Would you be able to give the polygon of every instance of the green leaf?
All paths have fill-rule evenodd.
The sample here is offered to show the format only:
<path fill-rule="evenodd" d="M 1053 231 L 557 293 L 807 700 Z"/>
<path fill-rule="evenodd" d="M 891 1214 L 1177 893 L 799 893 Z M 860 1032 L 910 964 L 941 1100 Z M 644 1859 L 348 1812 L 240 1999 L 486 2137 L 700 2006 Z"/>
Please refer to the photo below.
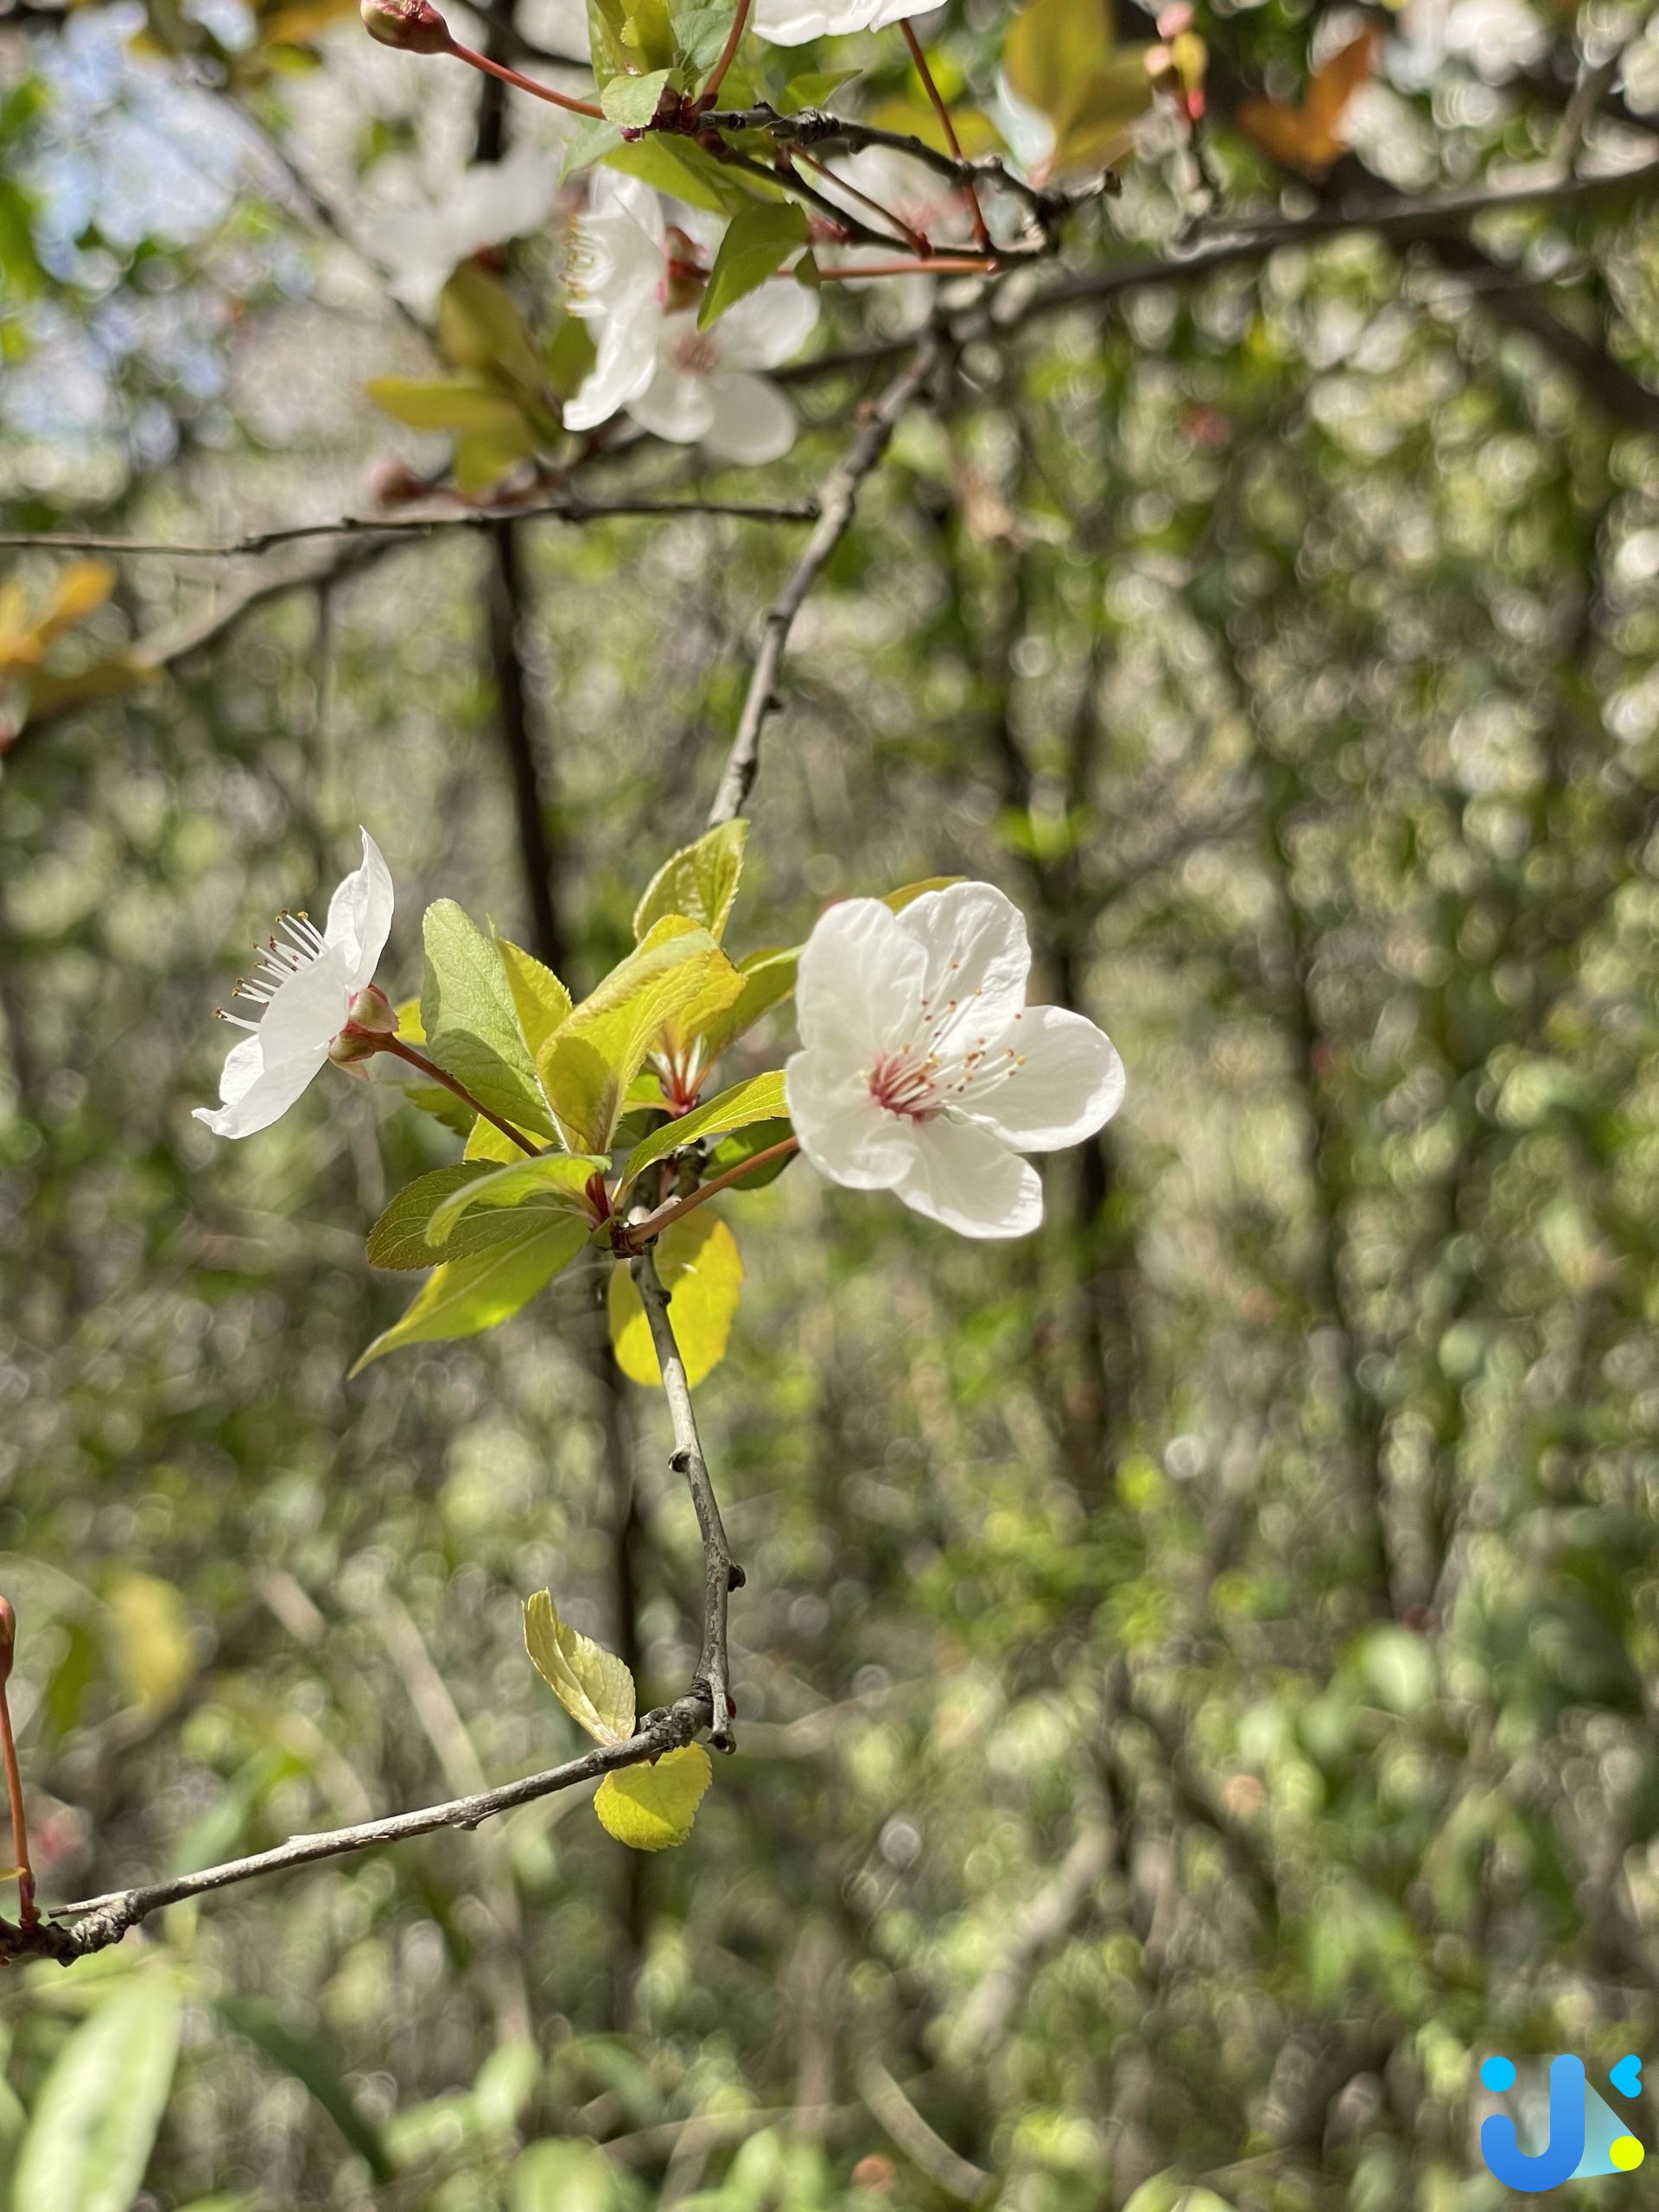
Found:
<path fill-rule="evenodd" d="M 709 1155 L 707 1170 L 710 1179 L 727 1173 L 762 1152 L 769 1152 L 793 1133 L 791 1123 L 785 1116 L 754 1124 L 725 1139 Z M 739 1177 L 728 1186 L 734 1191 L 752 1191 L 764 1187 L 781 1175 L 798 1154 L 787 1154 L 766 1162 L 751 1175 Z"/>
<path fill-rule="evenodd" d="M 696 1387 L 722 1359 L 741 1296 L 744 1270 L 736 1242 L 728 1226 L 703 1208 L 668 1226 L 655 1246 L 658 1273 L 670 1296 L 670 1314 L 690 1385 Z M 661 1375 L 649 1324 L 628 1268 L 618 1265 L 610 1273 L 608 1312 L 613 1350 L 624 1374 L 645 1388 L 660 1387 Z"/>
<path fill-rule="evenodd" d="M 350 1370 L 353 1377 L 385 1354 L 410 1344 L 453 1340 L 481 1332 L 510 1318 L 550 1281 L 587 1244 L 587 1230 L 580 1217 L 561 1214 L 552 1218 L 538 1213 L 529 1224 L 518 1218 L 513 1234 L 479 1254 L 441 1264 L 398 1322 L 374 1338 Z"/>
<path fill-rule="evenodd" d="M 569 990 L 556 975 L 535 957 L 493 930 L 495 948 L 505 972 L 524 1036 L 532 1058 L 552 1033 L 570 1014 L 573 1002 Z"/>
<path fill-rule="evenodd" d="M 532 456 L 542 442 L 525 417 L 516 411 L 512 427 L 468 433 L 457 439 L 451 462 L 454 488 L 465 498 L 479 497 L 489 491 L 521 462 Z"/>
<path fill-rule="evenodd" d="M 735 0 L 714 0 L 714 4 L 675 4 L 670 0 L 671 14 L 676 38 L 677 67 L 687 81 L 694 85 L 700 83 L 712 69 L 725 48 L 735 15 Z"/>
<path fill-rule="evenodd" d="M 594 1811 L 611 1836 L 632 1848 L 653 1852 L 683 1844 L 690 1835 L 698 1807 L 712 1780 L 713 1770 L 709 1756 L 700 1745 L 690 1745 L 665 1753 L 655 1762 L 619 1770 L 605 1777 L 594 1797 Z"/>
<path fill-rule="evenodd" d="M 142 1971 L 117 1988 L 71 2035 L 54 2062 L 35 2099 L 31 2121 L 19 2155 L 10 2200 L 15 2212 L 129 2212 L 140 2188 L 169 2094 L 178 2050 L 181 2000 L 177 1986 L 166 1973 Z"/>
<path fill-rule="evenodd" d="M 531 395 L 540 395 L 543 381 L 542 365 L 524 319 L 507 287 L 472 259 L 456 270 L 442 289 L 437 308 L 437 339 L 441 352 L 458 368 L 481 372 L 498 371 Z"/>
<path fill-rule="evenodd" d="M 582 118 L 577 124 L 566 145 L 561 175 L 561 181 L 584 168 L 600 161 L 623 144 L 620 127 L 606 118 Z"/>
<path fill-rule="evenodd" d="M 798 202 L 787 201 L 771 204 L 757 203 L 735 215 L 721 238 L 698 311 L 697 327 L 707 330 L 722 314 L 770 279 L 791 253 L 806 244 L 809 233 L 806 213 Z"/>
<path fill-rule="evenodd" d="M 1126 155 L 1135 122 L 1153 105 L 1153 87 L 1144 64 L 1145 48 L 1129 48 L 1086 80 L 1055 117 L 1056 144 L 1050 168 L 1057 174 L 1072 174 L 1096 169 Z"/>
<path fill-rule="evenodd" d="M 783 1072 L 772 1071 L 733 1087 L 688 1115 L 661 1125 L 635 1147 L 628 1160 L 622 1187 L 625 1191 L 645 1167 L 711 1133 L 726 1134 L 755 1122 L 777 1118 L 785 1113 Z"/>
<path fill-rule="evenodd" d="M 663 192 L 710 212 L 734 217 L 761 200 L 781 200 L 785 191 L 730 170 L 691 140 L 651 134 L 632 143 L 625 143 L 604 157 L 607 165 L 636 177 Z"/>
<path fill-rule="evenodd" d="M 551 1136 L 556 1131 L 518 1018 L 514 995 L 499 950 L 454 901 L 442 899 L 427 909 L 423 925 L 426 964 L 421 1007 L 429 1052 L 440 1066 L 465 1085 L 473 1096 L 517 1127 Z"/>
<path fill-rule="evenodd" d="M 636 942 L 643 940 L 655 924 L 667 916 L 680 915 L 706 929 L 717 943 L 721 939 L 741 880 L 748 828 L 746 818 L 720 824 L 689 846 L 675 853 L 652 879 L 635 910 L 632 924 Z"/>
<path fill-rule="evenodd" d="M 588 0 L 588 10 L 591 54 L 595 77 L 602 91 L 618 73 L 635 75 L 671 69 L 675 60 L 676 39 L 665 0 Z"/>
<path fill-rule="evenodd" d="M 540 1078 L 569 1149 L 594 1154 L 607 1151 L 629 1088 L 664 1027 L 690 1004 L 735 999 L 741 987 L 738 975 L 708 931 L 668 916 L 545 1042 L 537 1061 Z"/>
<path fill-rule="evenodd" d="M 821 108 L 840 86 L 861 73 L 858 69 L 842 69 L 808 72 L 790 79 L 775 104 L 780 113 L 793 114 L 807 108 Z"/>
<path fill-rule="evenodd" d="M 625 1741 L 635 1732 L 636 1689 L 631 1670 L 619 1657 L 563 1622 L 549 1591 L 534 1593 L 524 1605 L 525 1645 L 534 1665 L 568 1712 L 596 1741 L 606 1745 Z"/>
<path fill-rule="evenodd" d="M 447 1239 L 444 1250 L 437 1249 L 429 1237 L 434 1211 L 448 1199 L 492 1176 L 487 1163 L 462 1161 L 423 1175 L 404 1187 L 389 1204 L 371 1231 L 365 1254 L 372 1267 L 397 1271 L 423 1269 L 489 1248 L 512 1230 L 499 1214 L 470 1224 L 465 1240 Z"/>
<path fill-rule="evenodd" d="M 456 435 L 468 433 L 505 438 L 524 434 L 523 411 L 511 397 L 474 378 L 423 379 L 383 378 L 372 380 L 365 388 L 373 403 L 397 420 L 417 430 Z"/>
<path fill-rule="evenodd" d="M 602 1157 L 551 1153 L 531 1159 L 523 1159 L 467 1181 L 445 1196 L 431 1217 L 427 1233 L 433 1245 L 444 1247 L 443 1256 L 449 1257 L 452 1238 L 466 1249 L 466 1240 L 481 1226 L 477 1210 L 490 1210 L 499 1224 L 503 1210 L 522 1212 L 525 1208 L 577 1215 L 589 1231 L 594 1226 L 593 1210 L 586 1192 L 594 1175 L 604 1176 L 609 1161 Z"/>
<path fill-rule="evenodd" d="M 347 2145 L 365 2160 L 378 2183 L 387 2184 L 395 2178 L 396 2170 L 378 2127 L 357 2103 L 345 2078 L 341 2064 L 314 2024 L 299 2028 L 290 2025 L 263 1999 L 231 1996 L 217 1999 L 218 2008 L 226 2021 L 302 2086 L 333 2121 Z"/>
<path fill-rule="evenodd" d="M 601 88 L 601 102 L 607 119 L 624 129 L 643 129 L 649 125 L 657 113 L 662 93 L 670 81 L 671 71 L 666 67 L 643 75 L 616 74 Z"/>

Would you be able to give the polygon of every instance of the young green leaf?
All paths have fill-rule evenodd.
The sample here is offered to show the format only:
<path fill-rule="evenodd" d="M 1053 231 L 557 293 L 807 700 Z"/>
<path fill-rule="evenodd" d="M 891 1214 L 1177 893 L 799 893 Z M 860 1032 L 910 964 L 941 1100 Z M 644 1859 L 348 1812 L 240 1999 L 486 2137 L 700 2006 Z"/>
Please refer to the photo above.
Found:
<path fill-rule="evenodd" d="M 842 85 L 861 73 L 857 69 L 842 68 L 809 72 L 790 79 L 775 104 L 780 114 L 795 114 L 806 108 L 820 108 Z"/>
<path fill-rule="evenodd" d="M 420 1008 L 429 1051 L 440 1065 L 462 1083 L 475 1098 L 518 1128 L 550 1136 L 556 1133 L 520 1024 L 512 991 L 499 951 L 455 903 L 446 899 L 428 907 L 423 925 L 427 965 Z"/>
<path fill-rule="evenodd" d="M 524 1036 L 533 1058 L 553 1031 L 571 1014 L 573 1001 L 567 988 L 540 960 L 493 930 L 494 944 L 508 982 Z"/>
<path fill-rule="evenodd" d="M 142 1971 L 118 1985 L 73 2031 L 60 2049 L 34 2101 L 31 2120 L 19 2152 L 10 2202 L 21 2212 L 127 2212 L 137 2196 L 169 2094 L 177 2055 L 181 2005 L 178 1986 L 165 1971 Z"/>
<path fill-rule="evenodd" d="M 710 212 L 732 216 L 762 200 L 782 200 L 783 190 L 728 168 L 692 140 L 652 133 L 633 143 L 623 144 L 604 157 L 607 165 L 634 176 L 664 192 Z"/>
<path fill-rule="evenodd" d="M 713 1770 L 709 1756 L 700 1745 L 689 1745 L 665 1753 L 654 1763 L 620 1769 L 606 1776 L 594 1797 L 594 1810 L 602 1825 L 614 1839 L 635 1849 L 654 1851 L 682 1845 L 689 1837 L 699 1805 L 712 1780 Z"/>
<path fill-rule="evenodd" d="M 645 1168 L 710 1134 L 726 1134 L 755 1122 L 784 1116 L 785 1110 L 784 1076 L 781 1071 L 767 1072 L 733 1087 L 683 1117 L 663 1124 L 637 1145 L 628 1160 L 622 1186 L 625 1191 Z"/>
<path fill-rule="evenodd" d="M 724 1139 L 710 1154 L 707 1165 L 708 1179 L 726 1175 L 761 1153 L 772 1151 L 793 1133 L 792 1123 L 785 1116 L 752 1124 Z M 791 1153 L 766 1161 L 751 1174 L 739 1177 L 728 1186 L 734 1191 L 753 1191 L 766 1186 L 783 1173 L 798 1154 Z"/>
<path fill-rule="evenodd" d="M 525 1643 L 531 1661 L 569 1713 L 598 1742 L 606 1745 L 626 1740 L 635 1732 L 636 1687 L 626 1663 L 563 1621 L 550 1592 L 543 1590 L 529 1598 L 524 1611 Z"/>
<path fill-rule="evenodd" d="M 576 124 L 565 148 L 561 175 L 562 181 L 579 170 L 603 159 L 624 143 L 620 127 L 607 118 L 583 118 Z"/>
<path fill-rule="evenodd" d="M 741 880 L 749 824 L 743 817 L 715 826 L 690 845 L 675 853 L 655 874 L 635 909 L 632 924 L 636 942 L 642 941 L 659 920 L 677 914 L 706 929 L 717 943 L 722 938 Z"/>
<path fill-rule="evenodd" d="M 496 372 L 531 395 L 540 395 L 543 381 L 542 365 L 523 315 L 507 288 L 474 260 L 464 262 L 448 280 L 438 300 L 437 339 L 441 352 L 458 368 L 482 372 Z"/>
<path fill-rule="evenodd" d="M 498 1224 L 506 1211 L 523 1213 L 526 1209 L 575 1214 L 589 1230 L 594 1226 L 593 1208 L 586 1193 L 594 1176 L 604 1176 L 609 1162 L 601 1157 L 550 1152 L 533 1159 L 523 1159 L 479 1177 L 471 1176 L 443 1196 L 430 1217 L 426 1234 L 433 1245 L 444 1248 L 442 1256 L 449 1256 L 453 1243 L 464 1247 L 492 1216 Z"/>
<path fill-rule="evenodd" d="M 369 397 L 383 410 L 407 426 L 423 431 L 459 435 L 467 433 L 506 435 L 523 431 L 523 414 L 512 398 L 475 378 L 456 378 L 432 379 L 384 378 L 372 380 L 365 386 Z"/>
<path fill-rule="evenodd" d="M 671 12 L 677 43 L 677 64 L 685 82 L 698 84 L 711 70 L 725 48 L 735 13 L 735 0 L 713 0 L 713 4 L 700 4 L 698 0 L 670 0 Z"/>
<path fill-rule="evenodd" d="M 672 916 L 665 918 L 547 1040 L 537 1059 L 540 1078 L 569 1149 L 594 1154 L 607 1151 L 628 1090 L 652 1048 L 668 1025 L 691 1003 L 727 1003 L 739 995 L 741 980 L 709 933 Z"/>
<path fill-rule="evenodd" d="M 795 200 L 768 204 L 756 203 L 735 216 L 724 233 L 698 309 L 697 327 L 707 330 L 719 316 L 770 279 L 791 254 L 807 243 L 809 230 L 805 210 Z"/>
<path fill-rule="evenodd" d="M 368 1238 L 366 1255 L 371 1266 L 391 1270 L 419 1270 L 488 1248 L 512 1232 L 511 1224 L 499 1213 L 472 1223 L 463 1241 L 448 1240 L 444 1249 L 437 1249 L 429 1237 L 434 1213 L 445 1202 L 493 1174 L 488 1164 L 461 1162 L 420 1176 L 399 1192 L 381 1214 Z"/>
<path fill-rule="evenodd" d="M 666 67 L 640 76 L 620 73 L 610 78 L 601 89 L 601 103 L 607 119 L 624 129 L 645 129 L 654 118 L 663 92 L 669 82 L 671 72 Z"/>
<path fill-rule="evenodd" d="M 441 1264 L 398 1322 L 374 1339 L 351 1369 L 352 1376 L 389 1352 L 409 1344 L 453 1340 L 483 1332 L 510 1318 L 550 1281 L 585 1246 L 588 1230 L 577 1216 L 537 1214 L 530 1223 L 517 1220 L 514 1233 L 479 1254 Z"/>
<path fill-rule="evenodd" d="M 657 1241 L 656 1252 L 658 1272 L 670 1296 L 671 1321 L 690 1384 L 696 1387 L 723 1357 L 741 1295 L 744 1270 L 736 1242 L 728 1227 L 703 1208 L 668 1226 Z M 612 1269 L 608 1291 L 608 1312 L 613 1349 L 623 1372 L 643 1387 L 658 1388 L 662 1379 L 648 1320 L 628 1269 L 620 1266 Z"/>

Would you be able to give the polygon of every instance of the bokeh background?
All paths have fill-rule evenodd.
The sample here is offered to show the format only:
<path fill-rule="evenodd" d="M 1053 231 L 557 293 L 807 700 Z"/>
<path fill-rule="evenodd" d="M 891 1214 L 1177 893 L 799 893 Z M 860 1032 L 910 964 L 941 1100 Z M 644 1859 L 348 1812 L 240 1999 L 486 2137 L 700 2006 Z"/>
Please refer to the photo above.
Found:
<path fill-rule="evenodd" d="M 1489 219 L 1478 255 L 1357 232 L 1057 315 L 967 355 L 935 408 L 910 416 L 799 632 L 763 760 L 734 949 L 797 942 L 826 900 L 947 872 L 1002 884 L 1030 915 L 1039 987 L 1109 1027 L 1131 1071 L 1127 1106 L 1098 1142 L 1048 1162 L 1046 1228 L 1014 1247 L 970 1245 L 801 1166 L 729 1208 L 748 1273 L 730 1354 L 700 1394 L 705 1438 L 748 1584 L 733 1607 L 743 1731 L 684 1849 L 648 1859 L 612 1844 L 578 1792 L 452 1835 L 181 1906 L 97 1960 L 3 1978 L 0 2164 L 35 2176 L 15 2212 L 121 2212 L 134 2157 L 156 2212 L 572 2212 L 1007 2205 L 1025 2212 L 1484 2212 L 1506 2200 L 1473 2148 L 1472 2072 L 1485 2051 L 1659 2054 L 1659 1359 L 1655 1337 L 1659 253 L 1637 193 Z M 62 1901 L 549 1765 L 580 1745 L 521 1650 L 519 1600 L 543 1584 L 665 1698 L 695 1656 L 700 1557 L 659 1404 L 611 1367 L 595 1275 L 573 1274 L 495 1336 L 345 1371 L 408 1294 L 361 1253 L 388 1192 L 454 1147 L 386 1085 L 321 1081 L 276 1129 L 233 1147 L 193 1123 L 223 1049 L 209 1013 L 274 911 L 326 896 L 367 823 L 391 860 L 401 904 L 384 980 L 416 989 L 423 903 L 453 895 L 589 985 L 626 947 L 633 899 L 710 799 L 766 607 L 799 541 L 786 527 L 696 518 L 311 542 L 247 560 L 123 557 L 105 597 L 60 555 L 13 550 L 0 849 L 0 1581 L 22 1624 L 13 1690 L 44 1894 Z M 196 540 L 366 509 L 377 470 L 442 453 L 375 413 L 365 379 L 422 371 L 424 341 L 388 285 L 377 225 L 437 197 L 491 130 L 471 79 L 377 50 L 323 8 L 276 35 L 238 6 L 23 5 L 0 15 L 0 522 Z M 1632 164 L 1659 135 L 1659 48 L 1642 7 L 1419 0 L 1393 17 L 1332 175 L 1298 181 L 1214 119 L 1210 158 L 1235 208 L 1500 181 L 1514 163 Z M 1361 13 L 1274 0 L 1205 17 L 1219 76 L 1290 99 Z M 803 378 L 801 441 L 760 482 L 647 447 L 613 485 L 808 495 L 876 371 Z M 1193 217 L 1191 179 L 1155 132 L 1083 258 L 1163 253 Z M 969 5 L 928 29 L 957 81 L 990 86 L 1007 11 Z M 827 303 L 820 352 L 906 327 L 907 302 L 883 288 Z M 29 629 L 65 590 L 94 601 L 31 671 Z M 531 300 L 557 271 L 560 214 L 513 264 Z M 525 4 L 520 33 L 575 54 L 581 25 Z M 123 655 L 161 640 L 166 672 L 131 684 Z M 787 1008 L 734 1075 L 789 1049 Z"/>

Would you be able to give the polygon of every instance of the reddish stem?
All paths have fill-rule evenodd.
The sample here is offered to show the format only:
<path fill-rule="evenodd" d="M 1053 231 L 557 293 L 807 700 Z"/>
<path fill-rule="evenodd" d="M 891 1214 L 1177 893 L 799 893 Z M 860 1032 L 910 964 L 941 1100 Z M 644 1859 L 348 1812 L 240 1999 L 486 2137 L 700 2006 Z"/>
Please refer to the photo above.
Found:
<path fill-rule="evenodd" d="M 737 10 L 724 47 L 711 74 L 700 96 L 698 105 L 700 108 L 711 107 L 734 60 L 747 24 L 753 0 L 739 0 Z"/>
<path fill-rule="evenodd" d="M 537 1156 L 538 1147 L 487 1106 L 484 1105 L 461 1083 L 401 1039 L 350 1025 L 343 1033 L 371 1042 L 377 1050 L 389 1052 L 413 1066 L 459 1098 L 531 1157 Z"/>
<path fill-rule="evenodd" d="M 906 19 L 899 26 L 953 157 L 960 162 L 964 158 L 950 111 L 935 83 L 922 48 L 910 22 Z M 989 250 L 991 240 L 976 194 L 970 182 L 963 187 L 972 216 L 976 235 L 981 245 Z"/>
<path fill-rule="evenodd" d="M 550 104 L 575 113 L 602 118 L 605 110 L 597 103 L 567 95 L 468 48 L 452 39 L 447 51 L 465 63 Z"/>
<path fill-rule="evenodd" d="M 773 1160 L 785 1156 L 798 1148 L 799 1138 L 792 1135 L 760 1151 L 711 1181 L 700 1185 L 696 1191 L 629 1227 L 620 1236 L 620 1249 L 636 1255 L 666 1229 L 734 1183 Z"/>
<path fill-rule="evenodd" d="M 851 281 L 918 274 L 936 276 L 955 274 L 991 275 L 998 271 L 997 261 L 937 255 L 912 262 L 898 260 L 855 266 L 827 267 L 820 265 L 818 273 L 821 282 Z"/>
<path fill-rule="evenodd" d="M 815 171 L 902 234 L 918 255 L 925 257 L 932 252 L 930 240 L 899 215 L 889 210 L 827 165 L 798 149 L 791 149 L 791 160 Z"/>
<path fill-rule="evenodd" d="M 10 1604 L 0 1597 L 0 1759 L 3 1763 L 9 1800 L 19 1894 L 19 1917 L 22 1929 L 33 1929 L 39 1922 L 35 1898 L 35 1883 L 29 1853 L 21 1778 L 6 1687 L 10 1675 L 15 1643 L 15 1616 Z"/>

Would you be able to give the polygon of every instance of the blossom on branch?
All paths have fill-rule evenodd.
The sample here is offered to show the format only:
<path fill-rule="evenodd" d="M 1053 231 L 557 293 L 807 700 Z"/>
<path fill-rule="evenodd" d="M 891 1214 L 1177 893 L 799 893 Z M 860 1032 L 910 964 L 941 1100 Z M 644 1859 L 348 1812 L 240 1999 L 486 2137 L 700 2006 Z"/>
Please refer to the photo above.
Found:
<path fill-rule="evenodd" d="M 281 936 L 268 938 L 252 979 L 238 979 L 235 995 L 263 1009 L 257 1020 L 215 1009 L 219 1017 L 250 1033 L 230 1050 L 221 1076 L 219 1109 L 195 1109 L 194 1116 L 221 1137 L 245 1137 L 271 1125 L 300 1096 L 327 1062 L 349 1022 L 371 1032 L 396 1027 L 396 1018 L 384 995 L 370 987 L 389 935 L 395 899 L 390 873 L 377 843 L 364 830 L 362 862 L 336 889 L 321 932 L 303 912 L 279 917 Z"/>
<path fill-rule="evenodd" d="M 669 227 L 655 189 L 626 175 L 602 169 L 595 175 L 591 205 L 576 227 L 570 256 L 569 308 L 594 327 L 596 364 L 563 412 L 567 429 L 588 431 L 623 410 L 646 431 L 673 443 L 699 443 L 718 458 L 753 466 L 778 459 L 791 447 L 798 425 L 794 410 L 772 382 L 753 372 L 779 365 L 799 350 L 818 318 L 817 296 L 787 278 L 767 283 L 739 301 L 705 331 L 697 329 L 696 311 L 717 230 L 688 213 L 685 229 Z"/>
<path fill-rule="evenodd" d="M 547 221 L 558 195 L 561 155 L 556 148 L 525 142 L 498 163 L 477 163 L 458 172 L 436 198 L 385 211 L 365 219 L 361 230 L 367 251 L 391 275 L 393 295 L 418 316 L 429 318 L 452 272 L 475 254 L 533 233 Z"/>
<path fill-rule="evenodd" d="M 915 1211 L 972 1237 L 1013 1236 L 1033 1230 L 1042 1219 L 1041 1182 L 1020 1154 L 1063 1148 L 1091 1135 L 1116 1113 L 1125 1091 L 1124 1069 L 1109 1038 L 1083 1016 L 1063 1009 L 1025 1005 L 1031 957 L 1023 918 L 1004 893 L 983 883 L 961 883 L 920 896 L 896 914 L 875 899 L 854 899 L 831 907 L 817 923 L 801 954 L 796 995 L 802 1046 L 785 1070 L 788 1107 L 804 1154 L 828 1178 L 851 1188 L 893 1191 Z"/>
<path fill-rule="evenodd" d="M 887 29 L 905 20 L 930 12 L 939 0 L 755 0 L 749 27 L 770 42 L 788 46 L 799 45 L 817 38 Z"/>

